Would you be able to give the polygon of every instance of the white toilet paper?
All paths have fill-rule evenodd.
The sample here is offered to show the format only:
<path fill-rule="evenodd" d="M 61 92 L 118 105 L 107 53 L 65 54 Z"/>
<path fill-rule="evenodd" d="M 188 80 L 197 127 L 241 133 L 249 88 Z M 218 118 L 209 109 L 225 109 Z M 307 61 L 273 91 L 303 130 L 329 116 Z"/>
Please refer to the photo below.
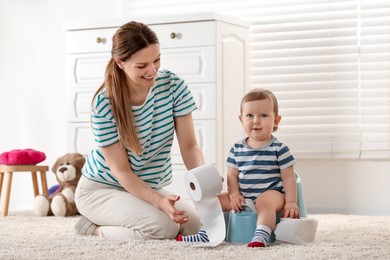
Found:
<path fill-rule="evenodd" d="M 226 233 L 224 216 L 217 194 L 221 192 L 222 188 L 222 180 L 217 170 L 213 165 L 206 164 L 193 169 L 184 175 L 184 184 L 187 192 L 193 200 L 195 207 L 199 214 L 202 225 L 202 229 L 206 231 L 209 239 L 209 243 L 196 244 L 195 246 L 214 247 L 220 244 L 225 238 Z"/>

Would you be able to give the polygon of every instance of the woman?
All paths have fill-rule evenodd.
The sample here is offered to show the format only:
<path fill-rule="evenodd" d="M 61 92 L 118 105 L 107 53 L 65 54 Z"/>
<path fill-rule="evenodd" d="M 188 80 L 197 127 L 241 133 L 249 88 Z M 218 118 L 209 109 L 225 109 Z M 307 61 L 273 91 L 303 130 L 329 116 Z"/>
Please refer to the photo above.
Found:
<path fill-rule="evenodd" d="M 83 215 L 75 226 L 76 233 L 86 235 L 96 235 L 115 238 L 164 239 L 175 238 L 177 234 L 196 234 L 200 227 L 200 220 L 193 207 L 180 200 L 179 196 L 171 194 L 163 188 L 172 181 L 171 159 L 170 154 L 175 131 L 186 168 L 191 169 L 204 164 L 203 154 L 197 143 L 191 114 L 196 108 L 193 98 L 185 82 L 175 74 L 167 70 L 160 71 L 160 51 L 158 38 L 154 32 L 144 24 L 136 22 L 129 22 L 120 27 L 113 37 L 111 58 L 107 65 L 104 82 L 94 95 L 91 114 L 92 128 L 98 148 L 94 149 L 88 157 L 83 169 L 83 175 L 78 184 L 75 199 L 78 210 Z"/>

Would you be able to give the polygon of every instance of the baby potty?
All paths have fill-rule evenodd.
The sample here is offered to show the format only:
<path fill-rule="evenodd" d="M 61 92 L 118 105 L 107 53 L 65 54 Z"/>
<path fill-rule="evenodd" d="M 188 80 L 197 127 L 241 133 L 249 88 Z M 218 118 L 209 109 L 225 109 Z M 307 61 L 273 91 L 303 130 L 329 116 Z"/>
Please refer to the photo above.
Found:
<path fill-rule="evenodd" d="M 243 211 L 235 213 L 233 212 L 224 212 L 225 221 L 226 227 L 226 236 L 225 241 L 233 243 L 248 243 L 252 240 L 257 224 L 257 214 L 255 206 L 252 200 L 246 198 L 246 204 Z M 297 187 L 297 202 L 300 212 L 300 218 L 306 218 L 307 216 L 306 208 L 303 193 L 302 184 L 299 175 L 295 173 L 296 177 Z M 273 231 L 270 236 L 269 242 L 271 243 L 275 242 L 275 235 Z M 276 220 L 277 225 L 280 221 L 281 213 L 277 213 Z"/>
<path fill-rule="evenodd" d="M 231 212 L 225 212 L 226 233 L 226 241 L 233 243 L 249 243 L 254 235 L 254 231 L 256 228 L 257 217 L 257 213 L 250 211 L 242 211 L 237 213 Z"/>
<path fill-rule="evenodd" d="M 258 214 L 257 214 L 252 200 L 246 200 L 246 205 L 253 205 L 253 207 L 244 207 L 244 210 L 240 212 L 224 212 L 225 221 L 226 225 L 226 236 L 225 241 L 232 243 L 248 243 L 252 241 L 257 224 L 257 218 Z M 275 241 L 275 236 L 273 232 L 271 233 L 269 242 L 272 243 Z M 280 220 L 280 214 L 277 214 L 277 224 Z"/>

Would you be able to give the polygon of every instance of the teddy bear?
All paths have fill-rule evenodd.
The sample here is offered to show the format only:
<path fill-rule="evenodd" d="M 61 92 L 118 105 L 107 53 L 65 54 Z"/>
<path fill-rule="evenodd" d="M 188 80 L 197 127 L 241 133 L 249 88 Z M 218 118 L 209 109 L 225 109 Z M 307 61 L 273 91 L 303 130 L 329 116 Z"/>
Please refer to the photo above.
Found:
<path fill-rule="evenodd" d="M 81 170 L 85 162 L 85 159 L 83 155 L 78 153 L 68 153 L 58 158 L 52 167 L 52 172 L 54 173 L 59 184 L 54 193 L 48 196 L 42 195 L 37 195 L 34 200 L 33 207 L 35 215 L 40 216 L 49 216 L 53 215 L 59 217 L 63 217 L 77 215 L 78 211 L 74 199 L 75 190 L 78 182 L 82 174 Z"/>

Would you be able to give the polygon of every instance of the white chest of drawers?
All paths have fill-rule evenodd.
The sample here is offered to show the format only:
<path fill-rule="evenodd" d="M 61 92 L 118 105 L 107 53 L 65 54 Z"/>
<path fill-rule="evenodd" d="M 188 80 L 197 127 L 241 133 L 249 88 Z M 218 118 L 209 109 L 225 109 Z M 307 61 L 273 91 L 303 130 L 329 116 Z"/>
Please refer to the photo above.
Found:
<path fill-rule="evenodd" d="M 161 51 L 161 69 L 166 68 L 181 76 L 187 83 L 196 101 L 198 108 L 193 114 L 196 131 L 197 139 L 204 153 L 205 162 L 215 164 L 222 176 L 226 177 L 225 160 L 232 144 L 243 137 L 243 131 L 238 118 L 240 101 L 247 88 L 248 82 L 248 52 L 249 30 L 248 25 L 235 19 L 213 14 L 204 14 L 199 16 L 185 17 L 176 16 L 172 17 L 132 19 L 148 24 L 156 33 L 159 38 Z M 111 45 L 111 39 L 117 28 L 129 20 L 101 22 L 89 24 L 69 24 L 65 26 L 66 32 L 66 81 L 68 114 L 67 145 L 68 152 L 79 152 L 87 155 L 95 145 L 94 140 L 90 127 L 89 113 L 92 96 L 103 81 L 106 64 L 110 57 Z M 172 150 L 172 159 L 174 175 L 174 182 L 171 188 L 181 195 L 186 196 L 182 183 L 182 177 L 186 170 L 181 158 L 176 140 Z"/>

